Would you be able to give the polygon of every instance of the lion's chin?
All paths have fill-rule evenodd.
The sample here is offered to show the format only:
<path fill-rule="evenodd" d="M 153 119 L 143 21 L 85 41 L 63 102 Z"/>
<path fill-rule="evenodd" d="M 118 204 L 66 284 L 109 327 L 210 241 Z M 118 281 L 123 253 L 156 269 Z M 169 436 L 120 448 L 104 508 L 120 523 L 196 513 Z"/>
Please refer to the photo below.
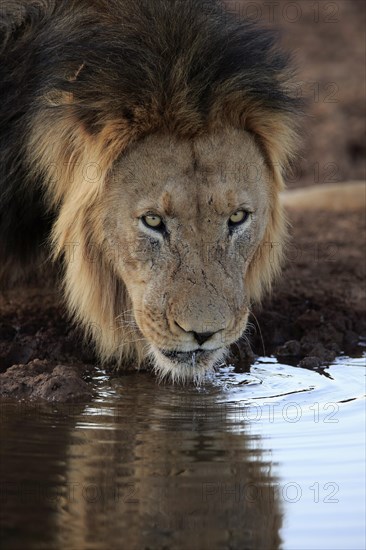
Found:
<path fill-rule="evenodd" d="M 177 382 L 182 384 L 192 382 L 199 385 L 208 373 L 213 371 L 214 367 L 221 363 L 224 359 L 227 353 L 227 349 L 223 348 L 212 350 L 200 350 L 189 352 L 166 352 L 151 344 L 150 349 L 150 355 L 155 373 L 160 380 L 168 379 L 173 383 Z"/>

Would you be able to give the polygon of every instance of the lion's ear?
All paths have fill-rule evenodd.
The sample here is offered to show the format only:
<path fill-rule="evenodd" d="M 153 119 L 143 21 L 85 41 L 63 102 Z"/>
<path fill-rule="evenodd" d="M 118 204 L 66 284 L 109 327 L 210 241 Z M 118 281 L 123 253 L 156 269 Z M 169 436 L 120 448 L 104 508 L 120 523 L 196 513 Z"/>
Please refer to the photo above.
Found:
<path fill-rule="evenodd" d="M 71 85 L 77 81 L 87 65 L 83 62 L 74 70 L 68 75 L 63 77 L 63 86 L 51 88 L 44 96 L 43 100 L 48 107 L 61 107 L 67 105 L 71 105 L 75 103 L 74 92 L 73 94 L 72 88 L 68 89 L 71 82 Z"/>

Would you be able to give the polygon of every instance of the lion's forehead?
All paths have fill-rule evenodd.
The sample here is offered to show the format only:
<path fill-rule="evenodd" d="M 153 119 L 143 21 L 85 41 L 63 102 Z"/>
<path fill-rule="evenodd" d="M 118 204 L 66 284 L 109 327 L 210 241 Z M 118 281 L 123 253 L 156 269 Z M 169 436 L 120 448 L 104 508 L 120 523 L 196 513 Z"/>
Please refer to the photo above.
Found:
<path fill-rule="evenodd" d="M 124 201 L 130 201 L 131 208 L 139 212 L 143 210 L 156 210 L 162 214 L 173 215 L 184 214 L 191 219 L 206 217 L 229 215 L 237 208 L 242 207 L 254 210 L 264 205 L 267 195 L 269 174 L 264 161 L 252 138 L 244 132 L 226 130 L 222 135 L 204 136 L 188 142 L 167 136 L 150 136 L 134 148 L 122 160 L 114 174 Z"/>

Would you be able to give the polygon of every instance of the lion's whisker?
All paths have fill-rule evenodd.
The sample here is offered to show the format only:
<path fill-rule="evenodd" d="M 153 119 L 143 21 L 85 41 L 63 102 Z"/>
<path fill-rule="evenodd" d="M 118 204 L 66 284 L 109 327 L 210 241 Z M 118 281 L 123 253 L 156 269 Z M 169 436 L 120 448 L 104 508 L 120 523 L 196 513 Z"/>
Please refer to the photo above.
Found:
<path fill-rule="evenodd" d="M 265 345 L 261 329 L 257 318 L 251 309 L 250 313 L 253 317 L 255 321 L 258 328 L 259 333 L 262 345 L 263 352 L 263 356 L 266 356 Z"/>

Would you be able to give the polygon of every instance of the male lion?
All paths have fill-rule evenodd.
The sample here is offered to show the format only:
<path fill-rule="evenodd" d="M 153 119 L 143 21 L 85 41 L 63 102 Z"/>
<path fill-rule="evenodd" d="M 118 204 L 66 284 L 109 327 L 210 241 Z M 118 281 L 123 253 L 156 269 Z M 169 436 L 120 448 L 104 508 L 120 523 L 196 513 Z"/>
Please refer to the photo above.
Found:
<path fill-rule="evenodd" d="M 64 289 L 69 311 L 95 341 L 100 358 L 122 366 L 150 361 L 158 374 L 176 380 L 199 379 L 225 356 L 225 350 L 244 333 L 251 305 L 268 289 L 280 266 L 286 226 L 278 195 L 283 187 L 283 172 L 293 154 L 299 101 L 292 96 L 287 57 L 275 48 L 272 34 L 226 12 L 219 1 L 189 0 L 57 0 L 11 0 L 0 3 L 0 158 L 2 174 L 0 190 L 0 252 L 2 277 L 15 278 L 22 268 L 33 261 L 48 243 L 54 258 L 62 257 Z"/>

